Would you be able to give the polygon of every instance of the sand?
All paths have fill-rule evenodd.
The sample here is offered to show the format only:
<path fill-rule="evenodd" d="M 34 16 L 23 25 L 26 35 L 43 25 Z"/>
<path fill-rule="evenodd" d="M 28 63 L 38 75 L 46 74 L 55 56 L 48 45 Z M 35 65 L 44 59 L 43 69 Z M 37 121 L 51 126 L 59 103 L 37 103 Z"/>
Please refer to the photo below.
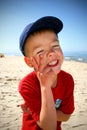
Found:
<path fill-rule="evenodd" d="M 18 86 L 20 79 L 21 79 L 27 74 L 32 71 L 25 63 L 23 59 L 23 57 L 13 56 L 7 56 L 9 57 L 0 58 L 0 130 L 21 130 L 22 111 L 19 106 L 18 108 L 17 106 L 23 102 L 23 100 L 18 92 Z M 75 84 L 75 89 L 74 93 L 75 99 L 75 110 L 70 119 L 69 120 L 69 121 L 63 123 L 62 125 L 62 129 L 65 130 L 87 130 L 87 63 L 78 62 L 74 61 L 64 61 L 64 63 L 62 67 L 62 69 L 70 73 L 71 73 L 74 78 Z"/>

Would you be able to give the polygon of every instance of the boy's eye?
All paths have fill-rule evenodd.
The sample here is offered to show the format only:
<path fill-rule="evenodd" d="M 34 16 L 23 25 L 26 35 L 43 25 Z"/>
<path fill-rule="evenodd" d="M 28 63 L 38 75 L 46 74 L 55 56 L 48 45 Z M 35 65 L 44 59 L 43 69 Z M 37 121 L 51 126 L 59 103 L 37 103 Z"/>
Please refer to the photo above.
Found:
<path fill-rule="evenodd" d="M 44 53 L 44 50 L 41 50 L 36 53 L 37 54 L 39 55 Z"/>
<path fill-rule="evenodd" d="M 59 49 L 61 47 L 59 45 L 55 45 L 54 44 L 53 49 Z"/>

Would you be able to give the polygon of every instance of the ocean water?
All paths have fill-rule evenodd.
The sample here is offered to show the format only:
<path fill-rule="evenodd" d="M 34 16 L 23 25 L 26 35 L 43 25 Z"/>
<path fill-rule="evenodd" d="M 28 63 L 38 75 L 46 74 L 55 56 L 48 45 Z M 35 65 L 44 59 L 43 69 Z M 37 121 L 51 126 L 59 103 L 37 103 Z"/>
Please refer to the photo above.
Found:
<path fill-rule="evenodd" d="M 83 51 L 79 52 L 64 52 L 65 60 L 72 60 L 82 62 L 86 62 L 87 64 L 87 52 L 86 51 L 82 52 Z"/>
<path fill-rule="evenodd" d="M 68 61 L 72 60 L 82 62 L 86 62 L 87 64 L 87 52 L 85 51 L 83 51 L 79 52 L 81 51 L 75 52 L 70 52 L 72 51 L 68 52 L 63 52 L 64 54 L 65 60 L 70 60 Z M 13 52 L 15 53 L 11 52 L 13 53 L 6 52 L 8 53 L 4 53 L 4 55 L 9 56 L 22 56 L 22 54 L 20 53 Z"/>

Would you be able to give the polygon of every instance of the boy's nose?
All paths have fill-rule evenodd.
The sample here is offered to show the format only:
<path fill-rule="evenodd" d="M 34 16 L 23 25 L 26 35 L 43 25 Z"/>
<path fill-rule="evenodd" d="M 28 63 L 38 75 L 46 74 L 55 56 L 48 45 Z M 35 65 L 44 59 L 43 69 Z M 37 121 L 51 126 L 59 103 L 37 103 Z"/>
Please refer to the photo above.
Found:
<path fill-rule="evenodd" d="M 48 54 L 48 58 L 53 58 L 54 56 L 54 52 L 52 51 L 51 50 Z"/>

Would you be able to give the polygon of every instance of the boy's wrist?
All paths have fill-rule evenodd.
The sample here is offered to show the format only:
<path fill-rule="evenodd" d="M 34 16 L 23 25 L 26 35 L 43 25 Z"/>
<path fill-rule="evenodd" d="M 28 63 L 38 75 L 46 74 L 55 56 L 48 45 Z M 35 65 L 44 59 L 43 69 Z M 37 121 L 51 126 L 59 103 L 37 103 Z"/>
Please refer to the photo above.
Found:
<path fill-rule="evenodd" d="M 51 89 L 51 87 L 50 86 L 46 86 L 42 85 L 40 87 L 42 92 L 43 91 L 50 91 Z"/>

